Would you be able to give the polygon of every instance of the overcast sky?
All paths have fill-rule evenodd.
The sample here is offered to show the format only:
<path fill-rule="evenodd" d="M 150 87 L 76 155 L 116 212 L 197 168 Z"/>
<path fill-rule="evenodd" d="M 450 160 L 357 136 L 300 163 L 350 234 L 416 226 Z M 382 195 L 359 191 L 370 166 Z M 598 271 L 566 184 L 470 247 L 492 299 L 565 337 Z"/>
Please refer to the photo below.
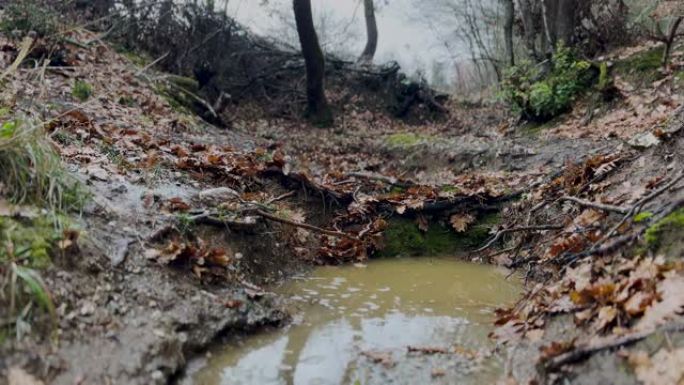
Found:
<path fill-rule="evenodd" d="M 381 4 L 377 16 L 379 32 L 379 42 L 376 63 L 396 59 L 408 74 L 421 67 L 429 72 L 432 62 L 436 60 L 445 60 L 449 58 L 449 54 L 435 32 L 417 18 L 415 10 L 420 2 L 416 0 L 390 0 L 387 5 L 382 1 L 376 1 Z M 319 18 L 323 14 L 335 19 L 335 29 L 349 32 L 341 35 L 349 35 L 353 38 L 347 42 L 350 51 L 360 54 L 365 44 L 365 27 L 361 0 L 312 0 L 313 11 Z M 228 13 L 257 33 L 270 35 L 283 24 L 278 17 L 269 12 L 269 7 L 279 9 L 291 16 L 291 0 L 270 0 L 267 7 L 263 6 L 260 0 L 229 0 Z"/>

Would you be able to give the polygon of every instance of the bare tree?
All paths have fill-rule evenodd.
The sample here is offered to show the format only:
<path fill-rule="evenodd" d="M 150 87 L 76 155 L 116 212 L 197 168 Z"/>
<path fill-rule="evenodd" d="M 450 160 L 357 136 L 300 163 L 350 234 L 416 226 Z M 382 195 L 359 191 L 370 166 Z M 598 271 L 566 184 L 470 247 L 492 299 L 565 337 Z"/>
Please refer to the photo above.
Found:
<path fill-rule="evenodd" d="M 664 50 L 662 60 L 663 68 L 668 70 L 672 48 L 679 37 L 684 37 L 684 31 L 679 31 L 684 21 L 684 4 L 673 1 L 670 2 L 666 1 L 657 4 L 655 9 L 648 13 L 648 17 L 639 22 L 642 33 L 650 39 L 664 44 Z"/>
<path fill-rule="evenodd" d="M 377 48 L 378 40 L 378 32 L 377 23 L 375 15 L 375 6 L 373 0 L 364 0 L 364 9 L 367 37 L 367 42 L 364 50 L 358 61 L 363 64 L 371 64 Z"/>
<path fill-rule="evenodd" d="M 293 6 L 298 35 L 301 46 L 303 56 L 305 61 L 307 80 L 307 117 L 316 124 L 323 126 L 330 126 L 333 122 L 333 117 L 324 92 L 325 60 L 318 39 L 314 25 L 311 4 L 311 0 L 293 0 Z"/>

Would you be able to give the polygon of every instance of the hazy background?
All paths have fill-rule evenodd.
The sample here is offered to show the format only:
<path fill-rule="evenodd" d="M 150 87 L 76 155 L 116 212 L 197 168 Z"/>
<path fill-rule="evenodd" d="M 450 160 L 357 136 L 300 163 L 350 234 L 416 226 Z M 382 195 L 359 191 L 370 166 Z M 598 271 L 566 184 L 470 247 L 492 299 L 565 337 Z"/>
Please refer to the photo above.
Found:
<path fill-rule="evenodd" d="M 455 63 L 467 59 L 467 51 L 460 41 L 452 36 L 455 30 L 448 22 L 434 22 L 434 14 L 431 18 L 428 13 L 422 12 L 427 2 L 418 0 L 376 0 L 379 41 L 375 62 L 379 63 L 394 60 L 400 64 L 405 72 L 411 75 L 422 72 L 428 79 L 451 83 L 449 74 Z M 362 52 L 366 39 L 362 0 L 312 0 L 315 21 L 320 40 L 325 50 L 353 60 Z M 294 19 L 291 0 L 230 0 L 219 4 L 232 16 L 258 34 L 278 39 L 294 46 L 298 44 L 294 27 Z"/>

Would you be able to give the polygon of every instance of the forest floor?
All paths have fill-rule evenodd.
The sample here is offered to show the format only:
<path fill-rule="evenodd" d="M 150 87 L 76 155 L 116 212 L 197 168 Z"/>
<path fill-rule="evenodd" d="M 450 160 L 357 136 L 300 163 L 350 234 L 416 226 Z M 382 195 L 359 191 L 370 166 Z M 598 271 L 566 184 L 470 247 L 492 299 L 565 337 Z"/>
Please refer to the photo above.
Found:
<path fill-rule="evenodd" d="M 21 341 L 7 335 L 0 350 L 1 383 L 30 379 L 36 383 L 167 383 L 220 335 L 288 322 L 281 300 L 263 288 L 316 264 L 359 262 L 379 254 L 465 253 L 473 260 L 519 269 L 525 277 L 526 294 L 514 308 L 500 310 L 494 337 L 509 349 L 505 384 L 552 383 L 563 377 L 569 383 L 663 383 L 684 376 L 684 344 L 682 320 L 684 197 L 684 49 L 675 51 L 673 71 L 663 75 L 649 60 L 653 47 L 645 45 L 613 53 L 614 82 L 622 97 L 596 106 L 589 99 L 580 101 L 571 113 L 543 126 L 517 126 L 495 105 L 451 104 L 449 119 L 412 125 L 352 103 L 344 106 L 333 129 L 314 128 L 300 121 L 232 117 L 233 129 L 217 129 L 177 106 L 159 88 L 168 75 L 138 66 L 87 31 L 72 31 L 64 67 L 18 68 L 2 90 L 3 115 L 20 118 L 27 126 L 48 126 L 50 144 L 87 192 L 80 215 L 73 216 L 50 266 L 40 271 L 56 307 L 52 320 L 37 321 Z M 434 244 L 411 245 L 387 236 L 398 221 L 410 222 L 419 237 L 434 228 L 450 228 L 448 240 Z M 26 205 L 12 205 L 0 195 L 0 218 L 26 227 L 46 213 Z M 8 68 L 21 49 L 19 41 L 2 40 L 0 68 Z M 77 84 L 87 84 L 85 98 L 78 89 Z"/>

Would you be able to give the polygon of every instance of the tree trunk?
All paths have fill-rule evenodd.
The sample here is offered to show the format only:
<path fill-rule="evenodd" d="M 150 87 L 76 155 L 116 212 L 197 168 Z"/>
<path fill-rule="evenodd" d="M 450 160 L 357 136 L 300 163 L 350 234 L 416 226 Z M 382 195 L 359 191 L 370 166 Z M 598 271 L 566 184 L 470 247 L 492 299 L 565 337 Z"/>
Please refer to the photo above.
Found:
<path fill-rule="evenodd" d="M 307 117 L 315 124 L 323 126 L 330 126 L 333 122 L 333 116 L 325 96 L 324 88 L 325 62 L 323 53 L 320 46 L 314 25 L 311 4 L 310 0 L 293 0 L 293 6 L 297 30 L 306 67 L 307 83 Z"/>
<path fill-rule="evenodd" d="M 518 11 L 521 17 L 523 29 L 523 34 L 525 42 L 525 45 L 531 58 L 538 62 L 543 60 L 537 49 L 537 36 L 538 36 L 534 21 L 534 12 L 529 0 L 518 0 Z M 541 41 L 545 41 L 543 37 Z"/>
<path fill-rule="evenodd" d="M 544 28 L 544 33 L 546 40 L 546 47 L 548 51 L 544 53 L 549 56 L 554 52 L 557 40 L 557 34 L 556 36 L 557 27 L 558 5 L 558 0 L 542 0 L 542 13 Z"/>
<path fill-rule="evenodd" d="M 364 0 L 364 8 L 367 36 L 367 42 L 364 50 L 359 59 L 359 63 L 364 64 L 371 64 L 376 52 L 378 41 L 378 31 L 373 0 Z"/>
<path fill-rule="evenodd" d="M 502 0 L 504 10 L 503 14 L 504 22 L 504 35 L 506 55 L 507 64 L 510 66 L 514 66 L 515 64 L 514 43 L 513 38 L 513 31 L 515 10 L 514 1 L 512 0 Z"/>
<path fill-rule="evenodd" d="M 555 22 L 555 30 L 556 44 L 561 41 L 567 46 L 571 46 L 573 43 L 573 39 L 576 26 L 577 10 L 578 5 L 576 0 L 557 0 L 557 4 Z"/>

